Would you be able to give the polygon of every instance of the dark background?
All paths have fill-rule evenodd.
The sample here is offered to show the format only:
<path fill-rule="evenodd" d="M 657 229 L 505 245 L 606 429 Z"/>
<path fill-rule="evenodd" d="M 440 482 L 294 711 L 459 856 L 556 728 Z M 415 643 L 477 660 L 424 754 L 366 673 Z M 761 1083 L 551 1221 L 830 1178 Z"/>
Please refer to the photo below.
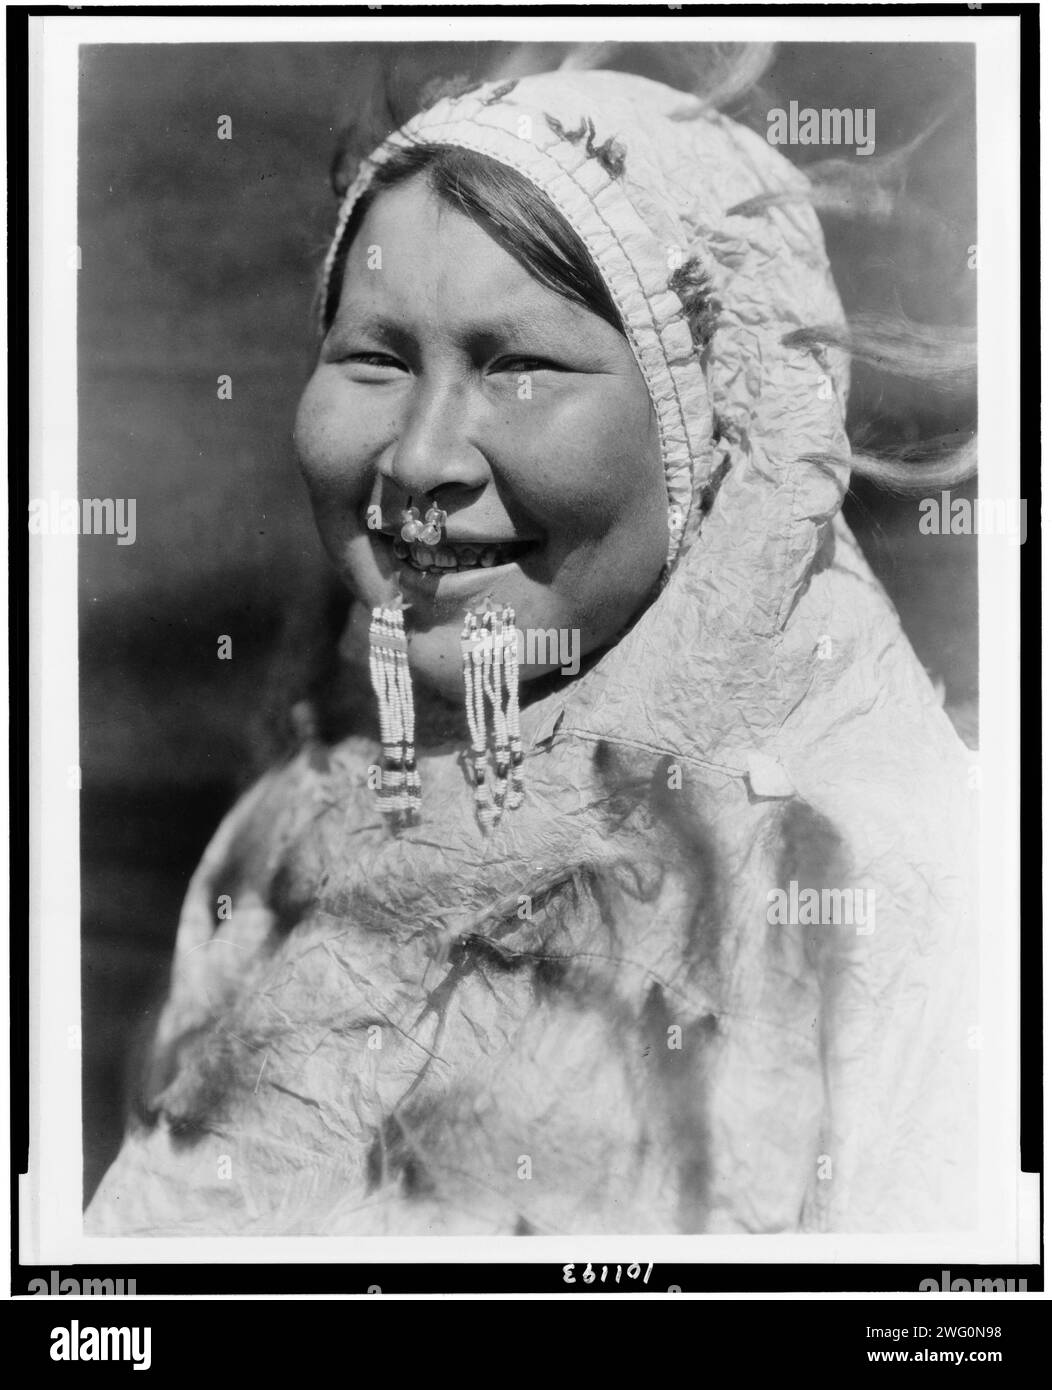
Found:
<path fill-rule="evenodd" d="M 130 1072 L 163 996 L 181 896 L 205 844 L 234 797 L 279 752 L 288 736 L 287 712 L 340 616 L 293 459 L 290 438 L 296 402 L 311 365 L 313 294 L 335 212 L 327 171 L 341 128 L 364 147 L 413 110 L 421 87 L 442 75 L 484 76 L 503 60 L 538 71 L 557 64 L 563 49 L 538 45 L 517 56 L 508 45 L 264 45 L 89 46 L 82 49 L 80 98 L 79 493 L 137 500 L 137 542 L 88 535 L 80 541 L 80 655 L 84 1168 L 86 1201 L 118 1148 Z M 771 105 L 874 107 L 879 158 L 943 118 L 900 171 L 900 217 L 874 222 L 826 222 L 829 249 L 845 305 L 949 324 L 974 324 L 974 274 L 966 265 L 974 235 L 974 87 L 971 49 L 964 45 L 784 45 L 759 87 L 727 110 L 763 133 Z M 976 682 L 975 542 L 965 537 L 920 537 L 917 504 L 860 485 L 847 512 L 921 656 L 966 724 L 973 723 Z M 968 402 L 857 369 L 850 424 L 871 448 L 969 425 Z M 684 45 L 666 51 L 631 49 L 612 63 L 683 81 Z M 782 151 L 802 165 L 831 152 L 799 146 Z M 218 375 L 232 377 L 232 400 L 217 399 Z M 233 660 L 217 660 L 219 636 L 232 638 Z M 231 117 L 234 138 L 217 140 L 217 120 Z"/>

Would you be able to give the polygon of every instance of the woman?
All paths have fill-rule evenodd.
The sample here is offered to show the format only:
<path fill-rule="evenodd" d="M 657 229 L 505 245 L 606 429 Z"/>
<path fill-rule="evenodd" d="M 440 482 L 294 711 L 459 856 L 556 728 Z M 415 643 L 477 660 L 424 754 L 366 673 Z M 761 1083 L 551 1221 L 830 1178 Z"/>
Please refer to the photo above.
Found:
<path fill-rule="evenodd" d="M 682 92 L 618 72 L 558 72 L 444 96 L 382 145 L 346 192 L 322 287 L 323 345 L 297 419 L 297 444 L 324 545 L 355 599 L 342 653 L 357 691 L 375 691 L 375 709 L 346 737 L 309 727 L 301 753 L 255 786 L 223 823 L 189 889 L 144 1107 L 85 1217 L 95 1234 L 230 1234 L 917 1231 L 973 1222 L 968 758 L 839 513 L 851 465 L 844 429 L 847 362 L 806 328 L 836 339 L 842 318 L 805 180 L 763 141 Z"/>

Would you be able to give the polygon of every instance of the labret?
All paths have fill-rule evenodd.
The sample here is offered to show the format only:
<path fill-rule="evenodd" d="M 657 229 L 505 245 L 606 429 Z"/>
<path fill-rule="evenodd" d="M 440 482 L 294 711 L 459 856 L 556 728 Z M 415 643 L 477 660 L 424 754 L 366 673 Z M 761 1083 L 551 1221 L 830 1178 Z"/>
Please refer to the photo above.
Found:
<path fill-rule="evenodd" d="M 421 522 L 419 509 L 413 506 L 411 496 L 409 504 L 402 514 L 401 539 L 409 544 L 418 543 L 431 547 L 437 546 L 442 541 L 442 533 L 447 521 L 447 512 L 432 503 Z"/>

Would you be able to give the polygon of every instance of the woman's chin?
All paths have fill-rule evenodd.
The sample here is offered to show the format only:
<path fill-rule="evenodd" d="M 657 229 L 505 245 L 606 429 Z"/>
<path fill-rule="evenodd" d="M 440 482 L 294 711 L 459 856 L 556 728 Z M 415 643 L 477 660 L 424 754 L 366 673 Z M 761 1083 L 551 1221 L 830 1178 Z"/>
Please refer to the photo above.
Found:
<path fill-rule="evenodd" d="M 426 633 L 410 635 L 409 659 L 414 685 L 447 703 L 462 708 L 464 701 L 463 672 L 459 629 L 455 635 L 447 631 L 432 630 Z M 522 704 L 527 704 L 534 693 L 550 690 L 553 678 L 564 669 L 558 666 L 524 663 L 517 668 Z M 570 670 L 562 672 L 569 679 Z"/>
<path fill-rule="evenodd" d="M 463 705 L 464 694 L 459 629 L 455 632 L 448 628 L 434 628 L 424 632 L 410 632 L 409 649 L 409 665 L 415 688 L 420 688 L 450 704 Z"/>
<path fill-rule="evenodd" d="M 411 657 L 410 668 L 415 686 L 420 693 L 450 706 L 462 706 L 464 702 L 463 680 L 459 670 L 451 672 L 448 667 L 433 668 L 430 663 L 414 662 Z"/>

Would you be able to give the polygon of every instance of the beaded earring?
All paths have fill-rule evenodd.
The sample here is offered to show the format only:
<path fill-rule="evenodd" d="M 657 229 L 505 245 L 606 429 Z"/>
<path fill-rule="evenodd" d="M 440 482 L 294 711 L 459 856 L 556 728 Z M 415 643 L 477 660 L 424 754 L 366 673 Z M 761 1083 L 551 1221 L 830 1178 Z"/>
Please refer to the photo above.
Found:
<path fill-rule="evenodd" d="M 415 751 L 415 717 L 408 661 L 408 646 L 401 607 L 373 608 L 369 636 L 369 655 L 370 675 L 378 703 L 383 758 L 379 799 L 382 814 L 398 824 L 415 822 L 421 808 L 421 789 Z"/>
<path fill-rule="evenodd" d="M 495 611 L 488 608 L 477 614 L 467 612 L 461 642 L 466 714 L 471 741 L 471 755 L 476 813 L 482 828 L 489 829 L 499 822 L 505 808 L 514 809 L 523 802 L 523 752 L 521 738 L 518 681 L 518 652 L 513 610 L 508 606 Z M 489 784 L 488 753 L 492 741 L 496 776 L 492 791 Z"/>
<path fill-rule="evenodd" d="M 477 819 L 485 831 L 497 825 L 505 809 L 514 810 L 522 803 L 524 754 L 521 736 L 517 632 L 512 608 L 491 609 L 488 604 L 485 610 L 467 614 L 461 640 L 466 719 L 471 741 L 470 759 Z M 373 608 L 369 636 L 369 670 L 378 705 L 382 751 L 381 784 L 379 790 L 380 812 L 396 826 L 416 824 L 422 805 L 420 776 L 416 766 L 415 716 L 403 612 L 400 600 L 396 606 Z M 491 748 L 494 775 L 491 787 L 490 764 Z"/>

